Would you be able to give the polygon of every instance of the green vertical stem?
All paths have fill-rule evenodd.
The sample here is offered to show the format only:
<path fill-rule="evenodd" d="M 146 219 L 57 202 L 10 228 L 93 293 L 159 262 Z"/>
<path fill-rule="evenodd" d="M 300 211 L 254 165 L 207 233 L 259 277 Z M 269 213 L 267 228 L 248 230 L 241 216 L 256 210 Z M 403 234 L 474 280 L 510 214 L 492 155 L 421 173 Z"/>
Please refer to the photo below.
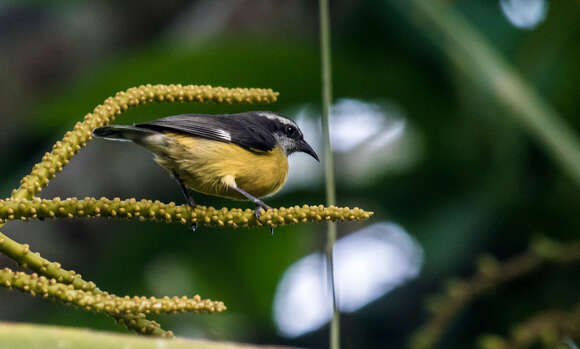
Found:
<path fill-rule="evenodd" d="M 322 76 L 322 123 L 324 154 L 324 164 L 326 188 L 326 201 L 328 206 L 332 206 L 336 204 L 335 180 L 334 175 L 333 155 L 330 140 L 330 132 L 329 117 L 332 100 L 331 60 L 330 55 L 330 32 L 328 0 L 319 0 L 320 12 L 320 33 Z M 328 222 L 327 227 L 327 240 L 326 251 L 329 282 L 332 296 L 333 312 L 330 329 L 330 349 L 340 349 L 340 337 L 339 314 L 336 295 L 334 277 L 333 249 L 337 233 L 337 225 L 333 222 Z"/>

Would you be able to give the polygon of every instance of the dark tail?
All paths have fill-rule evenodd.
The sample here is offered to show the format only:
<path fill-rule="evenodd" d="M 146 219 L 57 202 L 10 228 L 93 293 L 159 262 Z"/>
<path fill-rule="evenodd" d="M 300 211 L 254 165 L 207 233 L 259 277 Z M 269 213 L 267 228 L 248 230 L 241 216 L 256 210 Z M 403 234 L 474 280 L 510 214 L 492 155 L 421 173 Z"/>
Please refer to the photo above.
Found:
<path fill-rule="evenodd" d="M 104 138 L 112 140 L 119 140 L 138 141 L 144 137 L 150 135 L 156 134 L 157 132 L 147 129 L 137 127 L 133 126 L 103 126 L 105 127 L 100 127 L 93 130 L 93 135 L 95 136 Z"/>

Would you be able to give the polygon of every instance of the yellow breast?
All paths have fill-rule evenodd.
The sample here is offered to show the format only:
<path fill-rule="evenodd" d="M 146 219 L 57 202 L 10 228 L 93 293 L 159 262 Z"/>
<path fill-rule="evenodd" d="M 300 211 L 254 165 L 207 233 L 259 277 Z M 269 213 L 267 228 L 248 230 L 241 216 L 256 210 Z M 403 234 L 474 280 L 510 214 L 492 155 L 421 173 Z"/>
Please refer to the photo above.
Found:
<path fill-rule="evenodd" d="M 178 134 L 169 134 L 176 142 L 167 148 L 164 155 L 157 154 L 156 161 L 171 172 L 177 173 L 186 186 L 196 191 L 210 195 L 242 200 L 244 197 L 224 184 L 224 177 L 233 176 L 238 187 L 257 197 L 263 197 L 274 193 L 281 189 L 287 178 L 288 170 L 288 162 L 285 153 L 279 146 L 268 152 L 258 152 L 250 151 L 236 145 Z"/>

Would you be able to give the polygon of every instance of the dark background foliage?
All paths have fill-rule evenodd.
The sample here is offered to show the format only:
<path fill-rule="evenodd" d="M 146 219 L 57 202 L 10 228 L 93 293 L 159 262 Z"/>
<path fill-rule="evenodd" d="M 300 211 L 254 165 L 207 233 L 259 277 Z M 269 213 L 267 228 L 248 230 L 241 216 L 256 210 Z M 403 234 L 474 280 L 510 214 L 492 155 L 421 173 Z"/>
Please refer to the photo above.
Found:
<path fill-rule="evenodd" d="M 481 253 L 490 253 L 503 259 L 525 250 L 532 235 L 540 233 L 564 241 L 578 239 L 580 199 L 578 187 L 557 165 L 542 146 L 512 118 L 510 112 L 443 56 L 431 27 L 422 25 L 410 6 L 402 11 L 390 1 L 331 1 L 334 93 L 336 99 L 349 99 L 397 110 L 396 115 L 406 123 L 404 146 L 378 149 L 378 155 L 401 154 L 367 176 L 365 167 L 349 167 L 359 154 L 345 151 L 337 155 L 338 203 L 345 206 L 357 206 L 376 211 L 372 222 L 339 225 L 340 237 L 379 221 L 394 221 L 418 241 L 425 254 L 421 274 L 361 309 L 343 316 L 342 337 L 345 348 L 402 347 L 410 334 L 428 319 L 423 304 L 426 297 L 440 289 L 445 279 L 473 274 L 473 262 Z M 305 1 L 276 2 L 251 0 L 173 1 L 29 2 L 0 4 L 0 145 L 3 161 L 0 187 L 6 197 L 44 152 L 91 109 L 116 91 L 147 83 L 209 84 L 230 87 L 270 87 L 281 93 L 278 103 L 270 106 L 175 104 L 150 105 L 131 110 L 116 122 L 131 123 L 179 113 L 214 113 L 266 108 L 293 116 L 306 109 L 311 119 L 319 118 L 320 72 L 317 2 Z M 196 293 L 226 302 L 229 312 L 210 316 L 185 315 L 160 317 L 160 321 L 179 335 L 259 343 L 278 343 L 320 348 L 327 346 L 327 327 L 296 338 L 285 338 L 278 333 L 272 318 L 272 304 L 278 282 L 290 264 L 323 248 L 324 225 L 302 225 L 279 228 L 272 237 L 266 229 L 238 230 L 201 229 L 193 233 L 185 227 L 122 221 L 81 220 L 10 223 L 2 231 L 19 241 L 30 243 L 33 249 L 96 282 L 100 288 L 121 295 L 178 295 Z M 517 28 L 504 15 L 498 1 L 460 0 L 448 3 L 466 18 L 530 85 L 561 114 L 572 129 L 580 130 L 578 87 L 580 83 L 580 3 L 576 1 L 551 1 L 545 21 L 529 31 Z M 40 196 L 94 196 L 147 198 L 183 202 L 177 185 L 137 146 L 99 141 L 90 142 Z M 511 325 L 545 309 L 569 309 L 577 300 L 580 288 L 577 268 L 552 266 L 508 284 L 475 300 L 454 322 L 441 347 L 469 347 L 479 333 L 507 333 Z M 0 319 L 88 327 L 116 331 L 120 328 L 104 317 L 0 289 Z M 271 206 L 324 203 L 321 167 L 299 167 L 292 175 L 303 182 L 267 200 Z M 246 205 L 205 196 L 200 202 L 220 206 Z M 354 132 L 361 122 L 355 113 L 350 120 Z M 0 256 L 1 264 L 17 268 L 9 259 Z"/>

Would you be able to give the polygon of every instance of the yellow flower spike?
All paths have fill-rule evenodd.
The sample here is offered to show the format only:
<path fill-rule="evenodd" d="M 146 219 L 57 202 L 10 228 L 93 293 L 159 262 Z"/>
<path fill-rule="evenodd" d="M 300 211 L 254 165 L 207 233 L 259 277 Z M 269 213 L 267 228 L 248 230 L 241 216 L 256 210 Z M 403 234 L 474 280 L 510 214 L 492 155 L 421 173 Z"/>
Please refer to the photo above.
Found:
<path fill-rule="evenodd" d="M 84 121 L 75 124 L 72 131 L 67 132 L 62 140 L 55 143 L 51 152 L 44 155 L 41 162 L 34 166 L 30 174 L 22 179 L 20 187 L 13 192 L 13 197 L 20 198 L 31 198 L 41 190 L 69 161 L 92 137 L 92 129 L 106 125 L 130 106 L 134 106 L 155 101 L 164 101 L 171 102 L 177 100 L 183 100 L 183 95 L 187 96 L 187 100 L 191 101 L 219 103 L 234 100 L 245 103 L 274 102 L 279 94 L 269 89 L 230 89 L 218 87 L 187 85 L 145 85 L 143 86 L 135 87 L 116 93 L 114 97 L 107 98 L 104 103 L 94 108 L 93 112 L 86 115 Z"/>
<path fill-rule="evenodd" d="M 268 210 L 262 213 L 262 224 L 255 219 L 253 210 L 247 209 L 243 211 L 237 208 L 231 209 L 199 206 L 192 210 L 189 206 L 172 203 L 165 204 L 158 201 L 149 201 L 143 200 L 139 202 L 132 200 L 86 198 L 81 200 L 75 198 L 63 200 L 59 198 L 49 200 L 22 200 L 18 199 L 6 200 L 0 200 L 0 219 L 31 218 L 45 219 L 50 218 L 74 218 L 99 216 L 104 217 L 130 218 L 132 213 L 143 211 L 148 214 L 142 215 L 135 215 L 146 220 L 182 224 L 192 223 L 194 220 L 203 222 L 207 226 L 227 227 L 268 225 L 273 226 L 287 225 L 297 221 L 294 212 L 298 210 L 284 208 Z M 329 208 L 322 206 L 302 206 L 298 215 L 304 222 L 338 221 L 347 220 L 360 220 L 367 219 L 374 213 L 359 209 L 341 208 L 337 207 Z"/>
<path fill-rule="evenodd" d="M 153 314 L 194 312 L 199 313 L 207 313 L 220 312 L 226 309 L 225 305 L 220 301 L 202 300 L 199 296 L 190 298 L 171 298 L 165 297 L 161 299 L 155 298 L 135 297 L 131 299 L 127 297 L 120 297 L 104 293 L 98 294 L 76 289 L 70 285 L 64 284 L 54 279 L 50 279 L 36 274 L 28 274 L 21 272 L 15 272 L 6 268 L 0 271 L 0 284 L 31 294 L 41 294 L 44 298 L 48 298 L 93 311 L 106 313 L 113 316 L 136 313 Z"/>

